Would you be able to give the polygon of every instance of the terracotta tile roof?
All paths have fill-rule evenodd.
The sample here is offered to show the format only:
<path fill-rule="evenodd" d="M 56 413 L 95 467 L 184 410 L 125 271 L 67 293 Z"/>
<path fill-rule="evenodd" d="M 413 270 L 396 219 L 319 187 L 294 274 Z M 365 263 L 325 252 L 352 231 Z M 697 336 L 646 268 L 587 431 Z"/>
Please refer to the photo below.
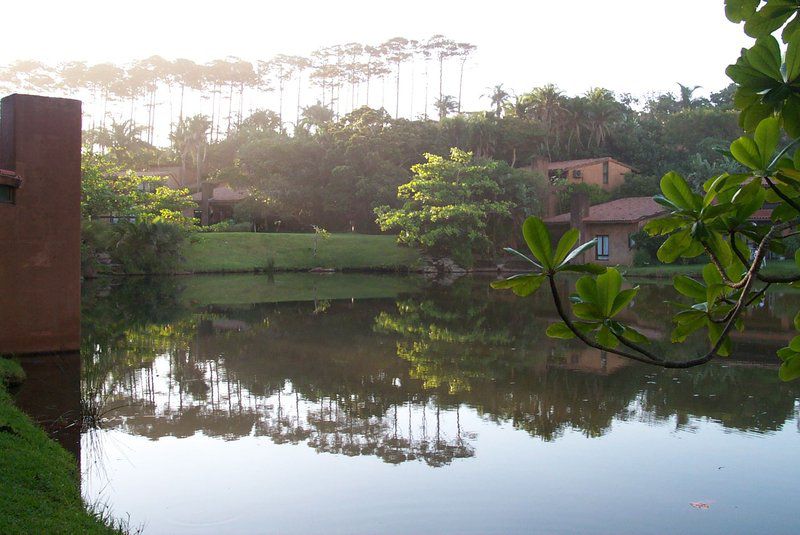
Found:
<path fill-rule="evenodd" d="M 591 206 L 588 214 L 582 221 L 588 223 L 624 223 L 641 221 L 666 212 L 665 208 L 657 203 L 650 197 L 629 197 Z M 564 213 L 544 220 L 547 223 L 570 223 L 570 213 Z"/>
<path fill-rule="evenodd" d="M 209 201 L 232 202 L 240 201 L 246 198 L 248 195 L 245 190 L 235 190 L 229 187 L 229 186 L 216 186 Z M 192 199 L 198 203 L 202 200 L 202 192 L 197 192 L 192 195 Z"/>
<path fill-rule="evenodd" d="M 772 208 L 762 208 L 753 213 L 750 220 L 761 221 L 766 221 L 771 219 L 772 213 Z"/>
<path fill-rule="evenodd" d="M 547 167 L 551 170 L 555 170 L 559 169 L 566 170 L 576 168 L 584 167 L 586 166 L 609 161 L 613 161 L 618 164 L 633 170 L 631 166 L 610 157 L 600 157 L 598 158 L 582 159 L 562 161 L 550 162 Z"/>
<path fill-rule="evenodd" d="M 247 195 L 246 191 L 238 190 L 234 190 L 227 186 L 220 186 L 215 188 L 212 196 L 211 200 L 216 201 L 239 201 L 244 199 Z"/>

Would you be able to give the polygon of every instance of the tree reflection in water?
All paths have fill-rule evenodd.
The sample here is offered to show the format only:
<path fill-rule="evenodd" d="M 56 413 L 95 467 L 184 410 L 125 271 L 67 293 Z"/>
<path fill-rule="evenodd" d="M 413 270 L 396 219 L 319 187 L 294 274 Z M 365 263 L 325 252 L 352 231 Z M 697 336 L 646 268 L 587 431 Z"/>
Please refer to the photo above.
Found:
<path fill-rule="evenodd" d="M 266 437 L 278 444 L 304 444 L 322 453 L 374 456 L 390 464 L 417 460 L 436 467 L 474 456 L 474 434 L 461 427 L 461 414 L 469 410 L 499 424 L 508 423 L 544 441 L 555 440 L 567 430 L 579 430 L 590 438 L 606 434 L 614 421 L 674 422 L 677 427 L 691 426 L 694 419 L 707 418 L 731 430 L 760 433 L 778 430 L 794 413 L 799 387 L 779 382 L 768 356 L 786 340 L 779 325 L 792 319 L 781 315 L 797 306 L 780 306 L 795 295 L 772 295 L 750 318 L 749 338 L 738 338 L 738 360 L 687 371 L 655 370 L 544 336 L 544 330 L 551 319 L 549 303 L 541 299 L 519 300 L 489 291 L 485 280 L 465 279 L 448 288 L 434 287 L 396 299 L 328 302 L 326 307 L 304 302 L 221 307 L 182 302 L 179 280 L 130 281 L 108 293 L 89 289 L 84 314 L 82 396 L 106 408 L 102 425 L 156 440 L 164 436 L 185 437 L 199 433 L 229 441 L 246 436 Z M 646 286 L 638 298 L 636 326 L 658 336 L 666 310 L 658 287 Z M 693 340 L 671 350 L 699 351 L 704 341 Z"/>

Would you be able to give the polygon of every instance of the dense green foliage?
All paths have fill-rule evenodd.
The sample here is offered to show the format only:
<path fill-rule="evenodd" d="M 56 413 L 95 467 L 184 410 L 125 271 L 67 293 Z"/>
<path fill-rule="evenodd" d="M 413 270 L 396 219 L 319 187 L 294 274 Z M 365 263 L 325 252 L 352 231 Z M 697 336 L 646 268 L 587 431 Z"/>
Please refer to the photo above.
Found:
<path fill-rule="evenodd" d="M 708 255 L 701 282 L 681 274 L 674 278 L 674 288 L 683 298 L 674 304 L 672 343 L 683 343 L 693 332 L 703 330 L 707 334 L 709 349 L 700 356 L 671 360 L 646 347 L 648 339 L 616 318 L 637 293 L 638 288 L 623 289 L 622 277 L 613 267 L 599 275 L 582 277 L 576 284 L 577 293 L 570 298 L 572 317 L 566 312 L 554 279 L 564 268 L 563 256 L 577 244 L 577 237 L 566 233 L 553 253 L 550 234 L 538 218 L 529 218 L 522 229 L 533 258 L 527 258 L 535 268 L 531 275 L 518 276 L 494 285 L 499 288 L 510 288 L 520 295 L 529 295 L 548 279 L 561 322 L 551 325 L 547 334 L 561 338 L 578 338 L 591 347 L 647 363 L 675 369 L 703 364 L 714 358 L 729 356 L 733 350 L 732 329 L 744 330 L 744 311 L 762 300 L 770 284 L 800 284 L 800 255 L 796 255 L 797 270 L 787 277 L 766 275 L 762 270 L 767 252 L 786 253 L 786 239 L 800 222 L 800 149 L 796 149 L 799 139 L 782 145 L 783 133 L 793 138 L 800 135 L 800 17 L 793 18 L 800 8 L 797 3 L 780 0 L 726 0 L 727 16 L 734 22 L 746 21 L 745 31 L 758 40 L 726 71 L 737 84 L 734 104 L 740 111 L 739 122 L 748 134 L 731 142 L 729 154 L 743 172 L 714 173 L 698 188 L 674 171 L 664 175 L 660 182 L 661 193 L 653 198 L 667 209 L 668 214 L 646 223 L 645 230 L 652 236 L 666 237 L 655 254 L 664 264 Z M 782 362 L 779 374 L 784 381 L 800 378 L 800 335 L 777 353 Z M 764 207 L 771 208 L 771 222 L 760 224 L 751 217 Z M 594 247 L 594 240 L 575 249 L 566 258 L 576 257 L 582 249 Z M 786 52 L 772 34 L 781 29 Z M 578 265 L 574 269 L 597 269 L 592 264 Z M 800 331 L 800 312 L 793 323 Z"/>
<path fill-rule="evenodd" d="M 187 190 L 174 190 L 163 185 L 160 178 L 140 176 L 131 171 L 124 172 L 111 158 L 86 151 L 82 160 L 82 192 L 81 203 L 82 225 L 82 265 L 84 274 L 90 275 L 100 267 L 98 256 L 107 257 L 108 262 L 118 264 L 122 271 L 132 273 L 149 273 L 170 271 L 179 260 L 182 246 L 193 220 L 185 216 L 182 211 L 195 206 Z"/>
<path fill-rule="evenodd" d="M 533 172 L 514 169 L 502 161 L 473 159 L 472 154 L 453 148 L 449 159 L 430 154 L 425 155 L 427 162 L 412 166 L 413 180 L 398 187 L 398 198 L 404 203 L 400 208 L 391 209 L 387 206 L 377 207 L 376 212 L 382 231 L 400 229 L 399 242 L 418 247 L 437 255 L 453 255 L 457 261 L 467 265 L 471 264 L 473 255 L 489 256 L 493 253 L 493 244 L 537 207 L 538 199 L 546 197 L 545 178 Z"/>

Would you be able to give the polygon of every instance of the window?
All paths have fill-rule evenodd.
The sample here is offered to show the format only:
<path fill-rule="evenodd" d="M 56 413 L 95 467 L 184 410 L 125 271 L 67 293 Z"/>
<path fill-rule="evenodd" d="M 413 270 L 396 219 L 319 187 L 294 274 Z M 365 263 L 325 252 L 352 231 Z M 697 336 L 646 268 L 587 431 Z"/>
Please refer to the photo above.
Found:
<path fill-rule="evenodd" d="M 609 161 L 608 163 L 607 161 L 603 163 L 603 184 L 609 184 Z"/>
<path fill-rule="evenodd" d="M 7 185 L 0 185 L 0 203 L 14 204 L 15 200 L 15 188 L 11 186 Z"/>
<path fill-rule="evenodd" d="M 573 170 L 572 175 L 573 178 L 577 179 L 581 179 L 582 177 L 582 170 Z"/>
<path fill-rule="evenodd" d="M 596 247 L 596 260 L 608 260 L 609 256 L 609 235 L 596 235 L 597 242 Z"/>

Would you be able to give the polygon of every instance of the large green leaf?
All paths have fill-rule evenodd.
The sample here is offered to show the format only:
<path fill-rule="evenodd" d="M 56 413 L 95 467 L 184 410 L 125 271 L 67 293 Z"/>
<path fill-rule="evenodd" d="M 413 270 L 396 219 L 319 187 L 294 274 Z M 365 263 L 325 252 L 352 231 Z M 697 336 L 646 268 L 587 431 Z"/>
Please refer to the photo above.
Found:
<path fill-rule="evenodd" d="M 626 307 L 637 294 L 639 290 L 639 286 L 624 290 L 618 293 L 614 300 L 612 307 L 609 314 L 609 317 L 613 317 Z"/>
<path fill-rule="evenodd" d="M 601 345 L 612 349 L 616 348 L 619 344 L 618 340 L 607 326 L 603 325 L 598 332 L 596 338 L 597 342 Z"/>
<path fill-rule="evenodd" d="M 730 21 L 739 24 L 754 14 L 761 0 L 725 0 L 725 10 L 726 16 Z"/>
<path fill-rule="evenodd" d="M 690 334 L 698 330 L 704 326 L 706 323 L 704 316 L 691 321 L 677 325 L 671 334 L 671 343 L 679 343 L 685 341 Z"/>
<path fill-rule="evenodd" d="M 595 278 L 587 276 L 585 277 L 581 277 L 576 283 L 576 290 L 581 300 L 586 302 L 597 303 L 597 284 Z"/>
<path fill-rule="evenodd" d="M 795 354 L 794 356 L 785 360 L 781 365 L 779 372 L 779 378 L 784 381 L 791 381 L 800 378 L 800 354 Z"/>
<path fill-rule="evenodd" d="M 590 263 L 584 264 L 571 264 L 563 265 L 557 270 L 560 272 L 564 272 L 587 273 L 596 275 L 601 274 L 606 272 L 607 267 L 596 264 Z"/>
<path fill-rule="evenodd" d="M 745 23 L 745 31 L 747 35 L 757 38 L 767 36 L 775 31 L 782 26 L 788 19 L 791 13 L 785 10 L 770 10 L 768 5 L 760 11 L 750 16 Z"/>
<path fill-rule="evenodd" d="M 561 264 L 578 241 L 580 234 L 579 230 L 575 228 L 571 228 L 564 233 L 557 244 L 556 251 L 554 257 L 553 264 L 557 265 Z"/>
<path fill-rule="evenodd" d="M 755 141 L 748 137 L 740 137 L 731 144 L 730 149 L 735 159 L 742 164 L 750 169 L 757 170 L 761 168 L 761 157 Z"/>
<path fill-rule="evenodd" d="M 535 257 L 545 268 L 550 269 L 553 267 L 553 257 L 551 239 L 549 232 L 540 218 L 532 216 L 526 219 L 523 225 L 523 236 L 529 248 Z"/>
<path fill-rule="evenodd" d="M 679 275 L 673 278 L 673 285 L 677 291 L 683 295 L 699 301 L 705 301 L 706 297 L 706 287 L 699 282 L 685 275 Z"/>
<path fill-rule="evenodd" d="M 606 317 L 610 317 L 616 297 L 620 292 L 622 281 L 622 277 L 618 270 L 610 267 L 604 274 L 600 275 L 596 278 L 596 286 L 597 304 L 601 311 L 603 311 Z"/>
<path fill-rule="evenodd" d="M 687 220 L 685 217 L 677 216 L 665 216 L 650 221 L 645 224 L 644 229 L 650 236 L 662 235 L 667 234 L 687 224 Z"/>
<path fill-rule="evenodd" d="M 579 302 L 572 305 L 573 313 L 580 319 L 592 321 L 602 321 L 605 317 L 603 312 L 596 304 L 589 302 Z"/>
<path fill-rule="evenodd" d="M 708 239 L 708 246 L 723 266 L 726 267 L 730 265 L 733 259 L 733 254 L 729 244 L 722 236 L 722 235 L 716 232 L 711 232 Z"/>
<path fill-rule="evenodd" d="M 663 176 L 660 182 L 660 186 L 664 196 L 675 205 L 684 210 L 691 211 L 700 209 L 702 202 L 699 196 L 693 193 L 688 183 L 678 174 L 674 172 L 669 172 Z"/>
<path fill-rule="evenodd" d="M 789 41 L 787 48 L 785 60 L 786 79 L 790 83 L 796 80 L 800 75 L 800 33 L 795 33 Z"/>
<path fill-rule="evenodd" d="M 631 327 L 625 325 L 622 337 L 634 343 L 647 343 L 649 342 L 648 338 L 638 331 Z"/>
<path fill-rule="evenodd" d="M 576 337 L 575 333 L 567 327 L 567 325 L 563 322 L 560 322 L 549 325 L 546 331 L 547 336 L 551 338 L 566 339 L 571 339 Z"/>
<path fill-rule="evenodd" d="M 689 228 L 670 235 L 668 239 L 660 246 L 657 252 L 657 257 L 661 262 L 668 263 L 672 263 L 684 253 L 692 245 L 692 239 Z"/>
<path fill-rule="evenodd" d="M 596 238 L 592 240 L 581 245 L 570 252 L 560 263 L 561 266 L 565 265 L 584 252 L 589 249 L 595 246 L 597 241 Z"/>
<path fill-rule="evenodd" d="M 770 117 L 761 121 L 755 131 L 754 139 L 761 157 L 761 164 L 760 168 L 764 169 L 768 167 L 773 155 L 777 148 L 780 137 L 780 121 L 775 117 Z"/>
<path fill-rule="evenodd" d="M 545 275 L 533 275 L 526 274 L 522 275 L 516 275 L 504 280 L 491 282 L 491 287 L 495 289 L 511 289 L 517 295 L 523 297 L 530 295 L 539 289 L 546 277 Z"/>
<path fill-rule="evenodd" d="M 745 56 L 752 67 L 770 78 L 778 80 L 782 78 L 780 69 L 781 65 L 781 52 L 780 47 L 776 39 L 770 35 L 757 40 L 753 46 L 745 51 Z"/>

